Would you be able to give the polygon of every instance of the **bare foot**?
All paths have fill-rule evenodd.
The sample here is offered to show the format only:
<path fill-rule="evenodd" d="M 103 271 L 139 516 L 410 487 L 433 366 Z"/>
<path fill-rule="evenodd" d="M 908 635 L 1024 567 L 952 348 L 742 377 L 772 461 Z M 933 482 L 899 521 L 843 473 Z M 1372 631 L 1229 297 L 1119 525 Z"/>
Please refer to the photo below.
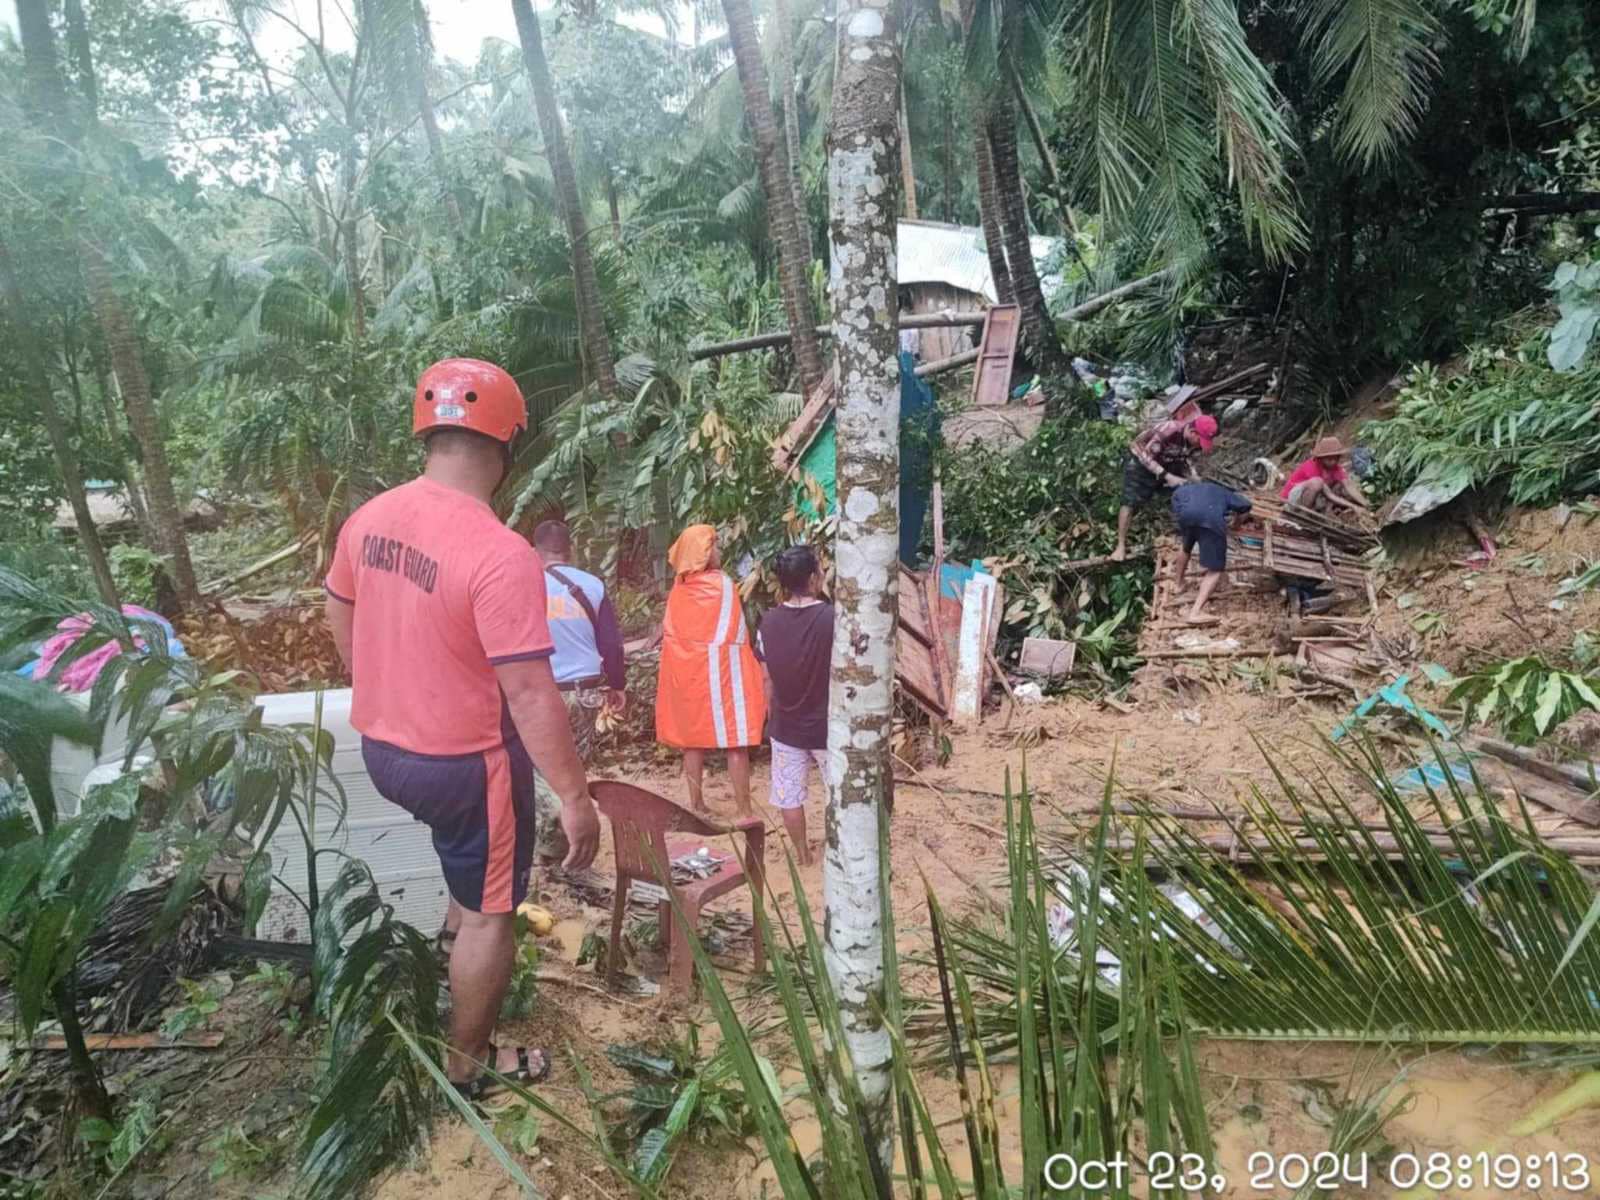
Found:
<path fill-rule="evenodd" d="M 1118 562 L 1125 561 L 1127 556 L 1127 551 L 1125 546 L 1118 545 L 1112 552 L 1110 556 L 1111 561 Z"/>

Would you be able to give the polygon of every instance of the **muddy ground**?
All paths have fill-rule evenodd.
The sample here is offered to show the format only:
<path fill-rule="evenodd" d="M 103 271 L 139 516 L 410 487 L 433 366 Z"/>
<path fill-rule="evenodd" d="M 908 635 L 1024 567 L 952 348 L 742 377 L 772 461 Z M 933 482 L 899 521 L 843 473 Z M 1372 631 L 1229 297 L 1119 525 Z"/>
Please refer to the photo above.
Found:
<path fill-rule="evenodd" d="M 1109 776 L 1119 791 L 1161 804 L 1231 808 L 1276 794 L 1267 755 L 1287 770 L 1358 795 L 1360 780 L 1327 757 L 1319 742 L 1352 705 L 1354 695 L 1306 689 L 1259 659 L 1149 664 L 1118 703 L 1068 694 L 1039 705 L 992 708 L 980 727 L 955 732 L 943 766 L 926 735 L 898 738 L 892 852 L 895 903 L 903 960 L 929 949 L 923 877 L 951 910 L 979 913 L 1005 890 L 1003 791 L 1027 778 L 1046 828 L 1067 836 L 1100 803 Z M 1346 1094 L 1397 1078 L 1395 1097 L 1410 1097 L 1385 1130 L 1388 1143 L 1404 1153 L 1587 1152 L 1600 1179 L 1600 1110 L 1570 1118 L 1537 1137 L 1502 1146 L 1495 1139 L 1516 1116 L 1563 1088 L 1570 1075 L 1531 1068 L 1513 1052 L 1207 1041 L 1198 1050 L 1227 1196 L 1289 1196 L 1294 1189 L 1278 1178 L 1251 1186 L 1252 1155 L 1313 1155 L 1328 1148 L 1329 1123 Z M 1378 631 L 1403 668 L 1430 661 L 1463 672 L 1492 657 L 1562 649 L 1600 621 L 1600 593 L 1579 594 L 1552 606 L 1558 582 L 1600 555 L 1600 522 L 1581 513 L 1512 515 L 1499 526 L 1500 552 L 1494 563 L 1467 569 L 1455 563 L 1474 547 L 1452 513 L 1394 539 L 1379 590 Z M 195 1095 L 174 1120 L 161 1157 L 117 1182 L 110 1196 L 279 1199 L 292 1194 L 294 1141 L 309 1093 L 314 1044 L 285 1027 L 267 983 L 239 983 L 208 1024 L 226 1033 L 222 1050 L 188 1055 L 175 1082 Z M 559 1068 L 540 1093 L 586 1127 L 590 1120 L 571 1057 L 582 1059 L 601 1094 L 624 1090 L 629 1079 L 604 1056 L 608 1044 L 674 1040 L 695 1022 L 707 1050 L 716 1043 L 715 1021 L 705 1004 L 609 990 L 594 964 L 576 965 L 589 934 L 608 931 L 610 911 L 597 891 L 548 878 L 538 889 L 558 923 L 542 945 L 541 982 L 533 1014 L 502 1029 L 502 1039 L 556 1050 Z M 426 1153 L 379 1182 L 379 1200 L 486 1200 L 517 1191 L 467 1125 L 446 1117 Z M 752 1141 L 688 1146 L 676 1162 L 663 1194 L 693 1200 L 752 1200 L 778 1194 L 761 1146 Z M 619 1196 L 623 1191 L 577 1139 L 546 1120 L 524 1168 L 550 1200 Z M 748 921 L 730 915 L 716 922 L 729 989 L 749 1023 L 773 1016 L 776 1004 L 750 973 Z M 673 756 L 645 746 L 596 769 L 682 801 L 687 797 Z M 766 802 L 769 767 L 758 756 L 754 786 L 757 809 L 766 817 L 777 912 L 793 911 L 780 825 Z M 964 1157 L 957 1093 L 946 1070 L 930 1069 L 921 1080 L 958 1168 Z M 1002 1148 L 1013 1180 L 1021 1173 L 1014 1078 L 1001 1069 Z M 708 774 L 708 800 L 724 818 L 733 815 L 728 779 L 717 763 Z M 660 951 L 641 944 L 626 966 L 630 974 L 664 979 Z M 801 1148 L 814 1148 L 818 1129 L 802 1100 L 789 1101 Z M 780 1035 L 762 1043 L 786 1085 L 798 1078 Z M 1562 730 L 1565 741 L 1587 749 L 1600 723 L 1582 718 Z M 1277 621 L 1276 596 L 1246 599 L 1252 622 Z M 908 994 L 932 996 L 932 980 L 913 962 L 904 971 Z M 821 909 L 820 866 L 802 869 L 801 883 L 812 904 Z M 609 838 L 589 878 L 604 889 L 612 879 Z M 1408 753 L 1393 734 L 1379 744 L 1387 766 L 1400 766 Z M 1418 680 L 1413 692 L 1424 704 L 1443 706 L 1444 692 Z M 821 797 L 814 787 L 810 836 L 822 837 Z M 749 911 L 737 892 L 713 907 L 729 915 Z M 1563 819 L 1544 814 L 1541 826 L 1562 829 Z M 1390 1194 L 1379 1171 L 1370 1190 Z"/>

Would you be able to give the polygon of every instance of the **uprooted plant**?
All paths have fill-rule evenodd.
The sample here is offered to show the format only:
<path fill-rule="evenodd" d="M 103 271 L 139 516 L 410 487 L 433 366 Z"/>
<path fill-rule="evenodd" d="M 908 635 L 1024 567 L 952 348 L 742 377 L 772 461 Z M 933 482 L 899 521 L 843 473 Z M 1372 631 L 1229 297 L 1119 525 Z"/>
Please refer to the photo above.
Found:
<path fill-rule="evenodd" d="M 59 1020 L 68 1051 L 73 1087 L 82 1113 L 109 1122 L 113 1110 L 81 1028 L 76 980 L 79 955 L 105 912 L 161 854 L 176 858 L 178 867 L 166 901 L 146 935 L 158 939 L 181 914 L 215 852 L 238 844 L 237 834 L 270 835 L 296 791 L 308 787 L 332 745 L 306 728 L 264 726 L 238 673 L 210 674 L 196 661 L 167 656 L 165 635 L 104 606 L 83 606 L 0 569 L 0 655 L 34 641 L 65 618 L 82 614 L 86 629 L 55 666 L 56 673 L 110 642 L 147 650 L 117 655 L 100 672 L 86 706 L 59 694 L 48 684 L 0 673 L 0 752 L 14 764 L 25 799 L 0 826 L 0 967 L 14 995 L 21 1032 L 30 1038 L 45 1018 Z M 112 722 L 127 727 L 120 773 L 113 782 L 89 788 L 74 811 L 61 811 L 50 772 L 53 739 L 97 748 Z M 261 911 L 269 881 L 266 856 L 243 849 L 246 918 Z M 233 799 L 209 815 L 197 795 L 207 780 L 223 785 Z M 162 765 L 160 781 L 151 785 L 135 759 L 152 752 Z"/>

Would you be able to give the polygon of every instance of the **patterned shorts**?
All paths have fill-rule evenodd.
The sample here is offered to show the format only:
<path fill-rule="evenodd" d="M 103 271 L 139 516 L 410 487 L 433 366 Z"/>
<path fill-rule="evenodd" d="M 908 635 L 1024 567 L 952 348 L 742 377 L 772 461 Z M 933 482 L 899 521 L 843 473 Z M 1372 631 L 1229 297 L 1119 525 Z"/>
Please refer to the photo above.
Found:
<path fill-rule="evenodd" d="M 830 763 L 826 749 L 809 750 L 792 747 L 773 738 L 772 743 L 772 780 L 770 803 L 778 809 L 803 809 L 807 797 L 811 765 L 814 761 L 826 785 Z"/>

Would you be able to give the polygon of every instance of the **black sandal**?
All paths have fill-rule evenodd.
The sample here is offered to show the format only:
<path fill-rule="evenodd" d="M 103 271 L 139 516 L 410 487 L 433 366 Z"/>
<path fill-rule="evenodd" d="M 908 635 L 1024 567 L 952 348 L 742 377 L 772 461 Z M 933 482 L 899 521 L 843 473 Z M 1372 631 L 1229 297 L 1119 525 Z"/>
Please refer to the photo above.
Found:
<path fill-rule="evenodd" d="M 454 1084 L 458 1092 L 470 1102 L 475 1102 L 495 1093 L 506 1090 L 508 1083 L 531 1085 L 543 1082 L 550 1076 L 553 1064 L 549 1053 L 543 1049 L 518 1046 L 516 1050 L 518 1064 L 512 1070 L 501 1072 L 485 1071 L 472 1081 Z M 498 1060 L 498 1049 L 492 1042 L 489 1047 L 490 1062 Z M 531 1066 L 531 1055 L 537 1055 L 538 1069 Z"/>

